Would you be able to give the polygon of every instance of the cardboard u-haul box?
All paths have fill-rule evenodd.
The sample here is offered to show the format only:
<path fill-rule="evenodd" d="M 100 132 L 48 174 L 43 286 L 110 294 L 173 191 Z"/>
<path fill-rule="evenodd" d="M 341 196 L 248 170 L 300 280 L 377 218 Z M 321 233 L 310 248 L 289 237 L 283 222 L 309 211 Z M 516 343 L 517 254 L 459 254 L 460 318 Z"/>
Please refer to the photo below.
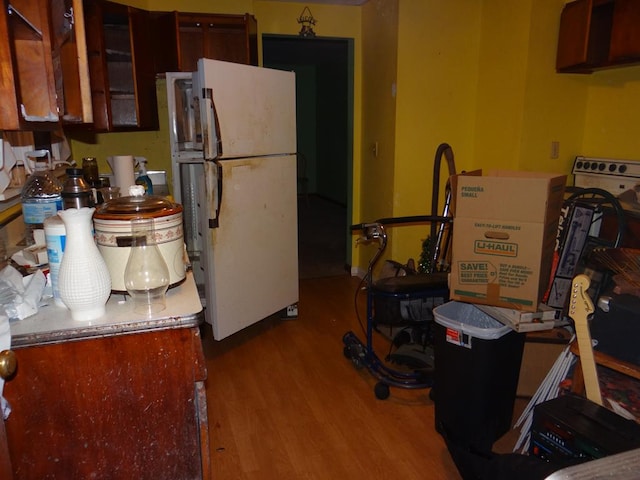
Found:
<path fill-rule="evenodd" d="M 496 306 L 532 312 L 536 311 L 548 284 L 554 247 L 566 181 L 566 175 L 544 173 L 495 170 L 482 175 L 460 175 L 455 178 L 453 184 L 456 191 L 452 245 L 452 263 L 450 281 L 450 296 L 452 300 Z"/>

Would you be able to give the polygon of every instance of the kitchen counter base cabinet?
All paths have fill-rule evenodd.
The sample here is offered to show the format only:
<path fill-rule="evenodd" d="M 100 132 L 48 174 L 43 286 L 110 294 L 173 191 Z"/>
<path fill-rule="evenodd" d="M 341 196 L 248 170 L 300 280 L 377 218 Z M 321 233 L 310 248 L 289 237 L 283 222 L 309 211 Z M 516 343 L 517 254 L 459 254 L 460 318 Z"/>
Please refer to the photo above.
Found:
<path fill-rule="evenodd" d="M 43 345 L 14 348 L 18 362 L 18 370 L 13 378 L 5 384 L 4 394 L 13 408 L 5 424 L 14 479 L 76 479 L 87 478 L 177 480 L 210 478 L 210 462 L 205 387 L 206 369 L 198 327 L 192 327 L 129 334 Z"/>

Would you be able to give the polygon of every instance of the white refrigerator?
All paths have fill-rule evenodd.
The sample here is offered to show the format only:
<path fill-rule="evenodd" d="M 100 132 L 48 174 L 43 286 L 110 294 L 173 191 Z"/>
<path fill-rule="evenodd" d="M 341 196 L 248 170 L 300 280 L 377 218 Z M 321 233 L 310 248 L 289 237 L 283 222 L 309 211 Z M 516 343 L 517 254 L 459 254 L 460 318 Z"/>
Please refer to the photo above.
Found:
<path fill-rule="evenodd" d="M 292 316 L 297 313 L 298 289 L 296 138 L 295 75 L 289 72 L 200 58 L 197 73 L 167 73 L 166 78 L 172 157 L 173 196 L 184 207 L 185 241 L 205 310 L 206 321 L 212 325 L 214 339 L 221 340 L 283 309 Z"/>

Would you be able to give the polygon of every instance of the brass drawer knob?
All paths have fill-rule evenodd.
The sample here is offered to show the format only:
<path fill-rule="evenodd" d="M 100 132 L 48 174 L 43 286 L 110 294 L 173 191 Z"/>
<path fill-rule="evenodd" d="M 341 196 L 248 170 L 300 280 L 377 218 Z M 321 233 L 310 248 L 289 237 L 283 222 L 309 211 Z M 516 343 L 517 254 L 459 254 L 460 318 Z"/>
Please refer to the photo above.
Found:
<path fill-rule="evenodd" d="M 17 365 L 17 361 L 15 353 L 11 350 L 4 350 L 0 352 L 0 377 L 4 379 L 8 379 L 15 373 Z"/>

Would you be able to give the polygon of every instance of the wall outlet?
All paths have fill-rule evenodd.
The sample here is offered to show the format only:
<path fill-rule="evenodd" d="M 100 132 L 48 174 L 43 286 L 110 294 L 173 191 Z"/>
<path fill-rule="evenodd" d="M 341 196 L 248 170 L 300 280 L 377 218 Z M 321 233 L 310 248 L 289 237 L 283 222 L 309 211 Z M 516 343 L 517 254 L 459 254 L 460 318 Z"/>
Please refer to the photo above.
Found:
<path fill-rule="evenodd" d="M 559 157 L 559 150 L 560 146 L 559 141 L 552 141 L 551 144 L 550 158 L 553 159 L 558 159 Z"/>
<path fill-rule="evenodd" d="M 286 307 L 284 310 L 282 310 L 281 318 L 297 318 L 298 314 L 298 304 L 296 303 Z"/>

